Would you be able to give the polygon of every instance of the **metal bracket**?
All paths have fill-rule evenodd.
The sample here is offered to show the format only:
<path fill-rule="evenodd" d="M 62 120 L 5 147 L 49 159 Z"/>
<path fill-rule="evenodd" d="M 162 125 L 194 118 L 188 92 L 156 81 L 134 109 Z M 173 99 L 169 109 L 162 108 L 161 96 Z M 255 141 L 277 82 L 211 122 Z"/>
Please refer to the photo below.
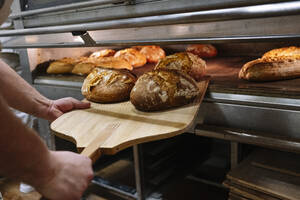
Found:
<path fill-rule="evenodd" d="M 126 5 L 135 5 L 136 3 L 136 1 L 134 0 L 128 0 L 126 3 Z"/>
<path fill-rule="evenodd" d="M 84 42 L 87 46 L 95 46 L 96 44 L 95 40 L 93 39 L 87 31 L 73 31 L 72 34 L 74 36 L 80 36 Z"/>

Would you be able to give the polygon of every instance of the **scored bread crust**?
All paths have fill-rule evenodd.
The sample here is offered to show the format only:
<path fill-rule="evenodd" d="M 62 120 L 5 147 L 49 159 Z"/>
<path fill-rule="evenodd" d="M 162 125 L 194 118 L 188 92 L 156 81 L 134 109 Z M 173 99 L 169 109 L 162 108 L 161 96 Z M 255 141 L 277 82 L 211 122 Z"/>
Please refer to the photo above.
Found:
<path fill-rule="evenodd" d="M 129 99 L 130 92 L 137 78 L 127 70 L 119 70 L 99 68 L 97 67 L 87 76 L 83 83 L 81 90 L 82 94 L 89 100 L 94 102 L 103 103 L 110 103 L 124 101 Z"/>
<path fill-rule="evenodd" d="M 206 63 L 205 61 L 196 55 L 186 52 L 179 52 L 181 53 L 176 53 L 166 57 L 164 59 L 160 60 L 158 64 L 155 66 L 155 70 L 160 69 L 165 69 L 178 70 L 189 75 L 195 79 L 197 81 L 201 80 L 205 73 Z"/>
<path fill-rule="evenodd" d="M 265 61 L 270 61 L 270 62 L 274 61 L 291 60 L 300 59 L 300 48 L 295 46 L 290 46 L 292 47 L 285 47 L 271 50 L 265 53 L 262 57 Z"/>
<path fill-rule="evenodd" d="M 239 78 L 242 79 L 253 81 L 268 81 L 281 80 L 295 78 L 300 76 L 300 60 L 290 60 L 274 61 L 270 62 L 263 59 L 256 59 L 245 64 L 242 68 L 239 73 Z"/>
<path fill-rule="evenodd" d="M 159 69 L 146 73 L 139 78 L 136 83 L 130 94 L 130 100 L 133 105 L 139 110 L 144 111 L 154 111 L 168 109 L 168 108 L 181 106 L 192 102 L 199 94 L 200 92 L 196 82 L 193 78 L 186 74 L 180 72 L 176 70 L 163 69 Z"/>
<path fill-rule="evenodd" d="M 111 49 L 102 49 L 104 50 L 100 50 L 92 53 L 89 57 L 90 58 L 95 58 L 108 57 L 115 56 L 113 55 L 117 52 L 115 50 Z"/>
<path fill-rule="evenodd" d="M 134 68 L 139 67 L 140 67 L 146 64 L 147 60 L 145 55 L 141 54 L 138 50 L 132 48 L 128 48 L 126 49 L 120 50 L 115 53 L 114 57 L 119 58 L 121 58 L 125 60 L 131 64 Z"/>
<path fill-rule="evenodd" d="M 292 46 L 293 47 L 286 47 L 272 50 L 267 52 L 260 58 L 249 62 L 245 64 L 241 69 L 239 73 L 239 78 L 252 81 L 268 81 L 281 80 L 295 78 L 300 77 L 300 48 Z"/>
<path fill-rule="evenodd" d="M 112 57 L 92 57 L 94 58 L 89 58 L 86 60 L 75 65 L 75 66 L 72 71 L 73 74 L 82 75 L 87 75 L 92 72 L 92 70 L 96 67 L 106 68 L 113 69 L 126 69 L 131 70 L 133 69 L 131 65 L 126 61 L 124 59 Z"/>
<path fill-rule="evenodd" d="M 145 55 L 148 63 L 156 63 L 160 60 L 166 57 L 165 52 L 161 47 L 153 45 L 150 45 L 146 46 L 142 46 L 132 47 L 135 48 L 142 54 Z"/>

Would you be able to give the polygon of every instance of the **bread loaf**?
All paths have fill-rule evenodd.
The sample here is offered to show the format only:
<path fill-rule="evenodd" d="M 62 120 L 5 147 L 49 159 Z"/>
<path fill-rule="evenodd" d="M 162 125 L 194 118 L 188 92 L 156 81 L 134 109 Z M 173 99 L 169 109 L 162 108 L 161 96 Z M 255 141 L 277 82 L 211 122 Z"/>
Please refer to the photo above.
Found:
<path fill-rule="evenodd" d="M 201 79 L 204 75 L 205 74 L 206 62 L 200 58 L 198 56 L 191 53 L 183 52 L 179 53 L 176 53 L 172 55 L 170 55 L 159 61 L 159 63 L 155 66 L 155 70 L 160 69 L 169 69 L 178 70 L 184 73 L 186 73 L 192 77 L 197 81 Z"/>
<path fill-rule="evenodd" d="M 106 68 L 117 69 L 125 69 L 132 70 L 132 66 L 126 61 L 124 59 L 112 57 L 90 57 L 90 58 L 86 60 L 75 65 L 75 66 L 72 71 L 73 74 L 82 75 L 87 75 L 96 67 Z"/>
<path fill-rule="evenodd" d="M 268 81 L 281 80 L 295 78 L 300 77 L 300 48 L 296 47 L 287 47 L 285 48 L 275 49 L 268 52 L 263 55 L 263 57 L 249 62 L 244 65 L 241 69 L 239 73 L 239 78 L 252 81 Z"/>
<path fill-rule="evenodd" d="M 49 67 L 47 69 L 47 73 L 52 74 L 60 74 L 71 73 L 74 66 L 75 65 L 82 60 L 87 59 L 84 57 L 82 57 L 77 59 L 73 58 L 64 58 L 57 60 L 54 61 L 50 63 Z"/>
<path fill-rule="evenodd" d="M 186 51 L 194 54 L 200 57 L 201 58 L 211 58 L 216 56 L 217 54 L 217 50 L 213 45 L 209 44 L 192 44 L 187 46 Z"/>
<path fill-rule="evenodd" d="M 128 49 L 119 50 L 114 56 L 114 57 L 119 58 L 121 58 L 125 60 L 133 66 L 134 68 L 139 67 L 140 67 L 146 64 L 147 60 L 145 55 L 141 54 L 138 50 L 131 48 L 126 48 Z"/>
<path fill-rule="evenodd" d="M 109 57 L 114 56 L 114 55 L 116 51 L 112 49 L 102 49 L 104 50 L 100 50 L 92 53 L 89 57 L 90 58 L 94 58 Z"/>
<path fill-rule="evenodd" d="M 108 103 L 124 101 L 129 99 L 130 92 L 137 78 L 127 70 L 119 70 L 99 68 L 97 67 L 87 76 L 83 83 L 81 91 L 84 96 L 89 100 L 95 102 L 104 103 Z"/>
<path fill-rule="evenodd" d="M 156 63 L 160 60 L 166 57 L 165 52 L 161 47 L 153 45 L 148 45 L 150 46 L 137 46 L 131 47 L 138 50 L 141 54 L 145 55 L 148 63 Z"/>
<path fill-rule="evenodd" d="M 144 111 L 152 111 L 168 109 L 168 108 L 181 106 L 192 102 L 199 94 L 199 89 L 195 80 L 188 75 L 175 70 L 159 69 L 143 74 L 137 81 L 130 94 L 130 100 L 133 105 L 139 110 Z"/>

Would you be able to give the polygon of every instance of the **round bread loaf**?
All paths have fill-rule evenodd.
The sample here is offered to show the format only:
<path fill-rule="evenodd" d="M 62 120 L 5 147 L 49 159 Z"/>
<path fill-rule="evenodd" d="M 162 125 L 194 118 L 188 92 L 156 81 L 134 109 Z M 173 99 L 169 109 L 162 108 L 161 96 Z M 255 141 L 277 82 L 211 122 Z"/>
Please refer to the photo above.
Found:
<path fill-rule="evenodd" d="M 192 102 L 199 94 L 199 89 L 194 79 L 188 75 L 180 72 L 176 70 L 160 69 L 146 73 L 140 77 L 137 81 L 130 94 L 130 100 L 133 105 L 139 110 L 144 111 L 152 111 L 168 109 L 168 108 L 181 106 Z"/>
<path fill-rule="evenodd" d="M 199 81 L 204 75 L 205 74 L 206 62 L 196 55 L 195 55 L 191 53 L 184 52 L 180 52 L 182 53 L 176 53 L 168 56 L 163 59 L 162 58 L 156 66 L 155 65 L 155 70 L 160 69 L 165 69 L 178 70 L 182 72 L 186 73 L 192 77 L 196 80 Z"/>
<path fill-rule="evenodd" d="M 120 50 L 115 53 L 114 57 L 119 58 L 121 58 L 125 60 L 131 64 L 133 68 L 140 67 L 146 64 L 147 60 L 145 55 L 141 54 L 138 50 L 132 48 L 128 48 L 126 49 Z"/>
<path fill-rule="evenodd" d="M 194 54 L 202 58 L 211 58 L 216 56 L 217 54 L 217 50 L 213 45 L 209 44 L 192 44 L 187 46 L 186 51 Z"/>
<path fill-rule="evenodd" d="M 137 78 L 127 70 L 119 70 L 99 68 L 97 67 L 87 76 L 83 83 L 81 91 L 84 96 L 89 100 L 95 102 L 104 103 L 108 103 L 124 101 L 129 99 L 130 92 Z"/>

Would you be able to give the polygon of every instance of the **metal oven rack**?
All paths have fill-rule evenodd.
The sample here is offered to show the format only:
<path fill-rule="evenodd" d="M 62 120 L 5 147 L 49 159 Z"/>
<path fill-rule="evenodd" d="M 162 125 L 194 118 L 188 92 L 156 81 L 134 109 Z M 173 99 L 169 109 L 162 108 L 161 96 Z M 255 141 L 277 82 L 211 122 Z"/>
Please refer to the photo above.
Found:
<path fill-rule="evenodd" d="M 138 0 L 134 1 L 106 0 L 92 0 L 31 10 L 22 11 L 20 1 L 14 1 L 13 12 L 9 17 L 14 23 L 14 30 L 0 31 L 0 37 L 13 37 L 13 39 L 3 44 L 3 48 L 18 49 L 23 69 L 23 77 L 43 94 L 51 98 L 60 98 L 66 96 L 72 96 L 78 99 L 82 98 L 80 91 L 81 81 L 53 79 L 45 77 L 33 77 L 29 68 L 28 48 L 57 48 L 107 46 L 124 46 L 144 44 L 173 45 L 195 43 L 212 43 L 216 44 L 237 43 L 284 42 L 300 42 L 300 1 L 250 0 L 207 0 L 203 1 L 183 0 Z M 300 116 L 299 98 L 289 97 L 271 96 L 267 94 L 247 94 L 218 90 L 210 87 L 202 105 L 198 120 L 198 125 L 190 132 L 198 135 L 222 139 L 231 141 L 231 160 L 232 168 L 238 163 L 238 142 L 278 148 L 289 151 L 300 152 L 300 137 L 298 133 Z M 141 163 L 139 147 L 134 145 L 134 158 L 136 174 L 137 194 L 134 195 L 112 188 L 118 192 L 137 199 L 145 199 L 140 168 Z M 40 122 L 47 126 L 46 122 Z"/>

